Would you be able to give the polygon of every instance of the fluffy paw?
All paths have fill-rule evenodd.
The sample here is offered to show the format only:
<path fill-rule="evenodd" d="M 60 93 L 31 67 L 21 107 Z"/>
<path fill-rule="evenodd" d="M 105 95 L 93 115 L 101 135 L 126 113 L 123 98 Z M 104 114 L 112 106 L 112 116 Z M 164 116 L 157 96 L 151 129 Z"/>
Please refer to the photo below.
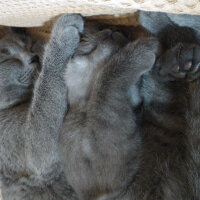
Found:
<path fill-rule="evenodd" d="M 132 48 L 134 53 L 132 54 L 134 55 L 133 57 L 135 60 L 140 66 L 140 70 L 142 70 L 145 72 L 151 70 L 155 63 L 157 55 L 159 55 L 161 50 L 161 47 L 159 41 L 155 38 L 142 38 L 138 40 L 137 40 Z"/>
<path fill-rule="evenodd" d="M 68 26 L 72 26 L 76 28 L 77 28 L 78 32 L 81 33 L 83 32 L 84 24 L 84 22 L 81 16 L 82 15 L 76 14 L 65 14 L 60 17 L 59 17 L 54 26 L 55 31 L 61 31 L 59 30 L 64 29 Z"/>
<path fill-rule="evenodd" d="M 170 49 L 163 54 L 159 59 L 156 65 L 160 75 L 165 77 L 171 80 L 184 79 L 188 81 L 190 81 L 194 80 L 199 77 L 200 73 L 200 46 L 194 44 L 182 43 L 178 43 L 174 48 Z"/>
<path fill-rule="evenodd" d="M 57 45 L 55 46 L 61 50 L 69 50 L 74 51 L 74 49 L 78 47 L 80 37 L 79 35 L 83 30 L 84 24 L 83 20 L 81 16 L 76 14 L 67 14 L 63 15 L 59 18 L 58 19 L 54 25 L 53 30 L 52 28 L 51 40 L 52 44 Z"/>

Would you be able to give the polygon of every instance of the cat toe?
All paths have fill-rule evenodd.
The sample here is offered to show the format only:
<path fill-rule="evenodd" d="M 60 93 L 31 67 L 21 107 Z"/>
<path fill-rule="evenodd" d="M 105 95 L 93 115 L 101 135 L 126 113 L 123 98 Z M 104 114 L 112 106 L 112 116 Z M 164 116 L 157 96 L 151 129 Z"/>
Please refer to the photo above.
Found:
<path fill-rule="evenodd" d="M 191 70 L 192 66 L 192 62 L 190 61 L 188 61 L 184 66 L 184 70 L 187 71 Z"/>
<path fill-rule="evenodd" d="M 184 44 L 181 57 L 180 58 L 180 63 L 182 66 L 182 71 L 186 73 L 186 79 L 190 81 L 195 79 L 199 76 L 200 64 L 200 47 L 198 45 L 192 44 Z"/>
<path fill-rule="evenodd" d="M 169 72 L 173 77 L 178 78 L 185 78 L 186 74 L 186 73 L 180 70 L 181 69 L 179 64 L 174 64 L 171 68 L 170 70 L 172 70 Z"/>
<path fill-rule="evenodd" d="M 196 77 L 196 73 L 199 71 L 200 67 L 200 63 L 196 65 L 193 65 L 192 61 L 189 61 L 187 62 L 181 66 L 180 64 L 174 64 L 171 68 L 169 72 L 169 74 L 170 74 L 175 78 L 181 79 L 185 79 L 189 80 L 193 79 L 192 76 Z M 188 78 L 189 77 L 191 78 Z"/>
<path fill-rule="evenodd" d="M 190 72 L 189 74 L 188 72 L 187 79 L 188 81 L 192 81 L 198 78 L 199 78 L 200 74 L 200 63 L 198 63 L 195 65 L 194 66 Z"/>
<path fill-rule="evenodd" d="M 177 64 L 176 64 L 172 66 L 172 72 L 174 73 L 178 73 L 180 69 L 180 66 Z"/>

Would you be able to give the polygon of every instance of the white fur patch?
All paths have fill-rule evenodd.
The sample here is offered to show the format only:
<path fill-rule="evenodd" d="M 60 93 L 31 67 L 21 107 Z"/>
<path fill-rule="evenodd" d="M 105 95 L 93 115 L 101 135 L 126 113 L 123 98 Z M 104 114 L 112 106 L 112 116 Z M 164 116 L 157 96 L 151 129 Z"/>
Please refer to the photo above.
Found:
<path fill-rule="evenodd" d="M 93 72 L 93 68 L 94 67 L 90 66 L 90 61 L 86 58 L 88 57 L 78 57 L 68 62 L 67 67 L 65 75 L 65 79 L 68 90 L 69 103 L 72 104 L 76 103 L 85 97 L 88 87 L 92 72 Z"/>
<path fill-rule="evenodd" d="M 92 149 L 90 143 L 91 142 L 87 139 L 83 139 L 81 145 L 82 145 L 82 149 L 84 153 L 88 156 L 90 156 L 92 153 Z"/>
<path fill-rule="evenodd" d="M 79 106 L 82 102 L 84 104 L 89 85 L 95 68 L 99 65 L 98 64 L 108 56 L 109 56 L 112 50 L 111 48 L 106 48 L 104 47 L 103 49 L 99 48 L 89 56 L 88 55 L 84 56 L 79 56 L 72 59 L 68 62 L 65 73 L 65 80 L 68 90 L 68 99 L 70 104 L 74 104 L 79 103 Z"/>

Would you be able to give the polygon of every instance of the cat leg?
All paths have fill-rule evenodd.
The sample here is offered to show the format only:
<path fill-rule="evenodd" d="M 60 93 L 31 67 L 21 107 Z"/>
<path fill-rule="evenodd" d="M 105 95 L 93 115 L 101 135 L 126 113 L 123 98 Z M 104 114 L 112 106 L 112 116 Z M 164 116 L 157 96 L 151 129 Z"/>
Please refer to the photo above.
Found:
<path fill-rule="evenodd" d="M 193 44 L 186 44 L 178 44 L 177 47 L 172 49 L 167 52 L 161 57 L 159 62 L 161 76 L 166 75 L 168 80 L 179 81 L 194 81 L 194 82 L 190 84 L 190 90 L 188 99 L 190 104 L 185 105 L 186 109 L 186 117 L 185 121 L 186 127 L 184 131 L 186 138 L 185 140 L 187 152 L 187 158 L 185 158 L 186 168 L 186 173 L 188 180 L 188 188 L 189 186 L 191 191 L 190 194 L 190 199 L 200 199 L 200 173 L 199 175 L 200 167 L 200 137 L 199 132 L 200 128 L 199 123 L 200 125 L 200 104 L 199 102 L 200 98 L 200 94 L 199 87 L 200 83 L 199 78 L 200 74 L 199 70 L 200 60 L 200 46 Z M 163 65 L 160 65 L 162 62 L 165 63 L 165 60 L 171 60 L 168 67 Z M 165 71 L 162 67 L 167 69 Z M 198 79 L 197 81 L 193 80 Z"/>
<path fill-rule="evenodd" d="M 143 162 L 140 166 L 136 178 L 124 193 L 120 199 L 126 200 L 131 199 L 146 199 L 150 200 L 159 199 L 199 199 L 198 195 L 192 195 L 199 191 L 199 178 L 198 171 L 192 161 L 191 163 L 191 157 L 188 153 L 187 143 L 187 129 L 188 124 L 185 115 L 188 108 L 189 93 L 188 92 L 188 83 L 186 82 L 193 80 L 199 76 L 199 61 L 200 50 L 198 45 L 183 43 L 179 44 L 168 50 L 161 55 L 156 62 L 155 66 L 150 73 L 144 75 L 142 79 L 142 83 L 140 87 L 140 93 L 142 97 L 143 103 L 141 126 L 141 135 L 143 135 L 144 152 L 143 157 Z M 199 163 L 197 145 L 193 147 L 193 158 L 197 157 L 196 163 Z M 194 124 L 198 125 L 199 121 L 196 116 L 196 122 L 192 119 L 190 111 L 189 112 L 191 119 L 191 128 Z M 197 136 L 198 131 L 195 133 L 192 128 L 188 137 L 192 134 Z M 196 98 L 194 102 L 198 103 L 198 98 Z M 195 109 L 197 113 L 199 108 Z M 191 146 L 194 145 L 194 139 L 193 142 Z M 193 188 L 196 190 L 192 192 Z"/>
<path fill-rule="evenodd" d="M 163 56 L 165 60 L 167 56 L 169 60 L 170 56 L 172 61 L 171 63 L 164 73 L 167 76 L 173 78 L 173 80 L 194 81 L 190 86 L 189 106 L 187 107 L 186 118 L 185 124 L 187 124 L 185 133 L 187 138 L 186 140 L 188 155 L 186 162 L 187 162 L 187 170 L 188 182 L 190 185 L 192 192 L 191 199 L 200 199 L 200 173 L 199 175 L 200 167 L 200 137 L 199 133 L 200 127 L 200 102 L 199 104 L 200 96 L 200 89 L 199 91 L 200 82 L 199 78 L 200 74 L 199 70 L 200 62 L 200 46 L 193 44 L 178 44 L 177 47 L 181 45 L 181 49 L 174 48 L 168 51 L 173 52 L 172 55 L 169 52 L 165 53 L 167 54 Z M 177 55 L 177 51 L 179 56 L 178 58 L 176 55 L 173 59 L 173 54 Z M 163 73 L 162 69 L 159 71 Z M 195 81 L 195 79 L 199 79 Z"/>
<path fill-rule="evenodd" d="M 67 105 L 67 91 L 64 79 L 64 74 L 67 61 L 72 57 L 79 43 L 79 34 L 83 29 L 83 21 L 80 15 L 64 15 L 58 19 L 53 28 L 50 40 L 46 47 L 43 60 L 43 65 L 41 73 L 36 83 L 33 97 L 30 109 L 27 118 L 27 127 L 26 150 L 27 166 L 33 176 L 40 181 L 46 181 L 48 182 L 60 175 L 62 170 L 59 163 L 59 156 L 57 150 L 59 132 L 61 128 Z"/>

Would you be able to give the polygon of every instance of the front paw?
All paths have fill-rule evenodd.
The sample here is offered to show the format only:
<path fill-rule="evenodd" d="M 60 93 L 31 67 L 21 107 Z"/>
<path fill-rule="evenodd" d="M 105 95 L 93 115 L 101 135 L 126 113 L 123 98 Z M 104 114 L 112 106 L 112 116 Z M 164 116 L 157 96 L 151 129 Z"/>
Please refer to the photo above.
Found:
<path fill-rule="evenodd" d="M 63 15 L 57 19 L 57 20 L 54 25 L 53 30 L 53 31 L 59 33 L 57 32 L 62 32 L 64 31 L 66 27 L 71 26 L 75 27 L 78 31 L 80 33 L 84 32 L 83 31 L 84 25 L 83 17 L 82 19 L 81 15 L 77 14 L 65 14 Z"/>
<path fill-rule="evenodd" d="M 77 14 L 65 14 L 58 18 L 58 19 L 55 23 L 52 30 L 51 37 L 51 42 L 57 45 L 59 49 L 69 49 L 73 50 L 78 47 L 79 42 L 79 38 L 80 38 L 79 34 L 82 33 L 84 26 L 84 22 L 81 16 Z"/>
<path fill-rule="evenodd" d="M 179 43 L 173 48 L 166 51 L 158 60 L 156 64 L 157 67 L 160 75 L 171 80 L 176 80 L 183 79 L 187 81 L 192 81 L 198 78 L 200 74 L 200 46 L 193 44 L 183 43 Z"/>
<path fill-rule="evenodd" d="M 139 39 L 135 42 L 133 48 L 132 46 L 133 52 L 133 57 L 134 61 L 140 64 L 140 70 L 142 70 L 145 72 L 151 70 L 155 63 L 157 57 L 161 52 L 161 46 L 158 40 L 157 39 L 152 37 L 153 38 L 143 38 Z"/>

